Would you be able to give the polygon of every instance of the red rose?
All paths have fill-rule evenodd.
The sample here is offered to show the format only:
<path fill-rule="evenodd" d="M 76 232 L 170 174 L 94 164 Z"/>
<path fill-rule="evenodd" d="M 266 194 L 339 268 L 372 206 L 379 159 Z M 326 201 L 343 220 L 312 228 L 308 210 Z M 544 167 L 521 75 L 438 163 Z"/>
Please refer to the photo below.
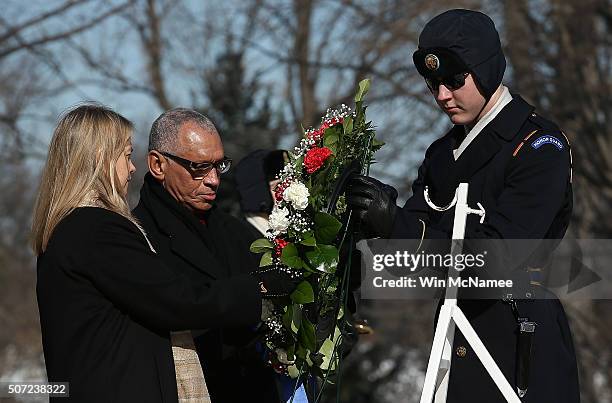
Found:
<path fill-rule="evenodd" d="M 318 170 L 332 154 L 331 150 L 326 147 L 312 147 L 306 154 L 304 160 L 304 166 L 306 167 L 306 171 L 311 174 Z"/>

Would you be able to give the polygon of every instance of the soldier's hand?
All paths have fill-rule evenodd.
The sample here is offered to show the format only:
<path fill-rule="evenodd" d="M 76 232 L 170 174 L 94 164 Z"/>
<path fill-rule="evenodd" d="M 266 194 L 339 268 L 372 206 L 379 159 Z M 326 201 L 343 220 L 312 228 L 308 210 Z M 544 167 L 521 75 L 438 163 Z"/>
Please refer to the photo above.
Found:
<path fill-rule="evenodd" d="M 373 237 L 389 237 L 391 233 L 396 210 L 397 191 L 392 187 L 381 182 L 371 177 L 356 175 L 349 180 L 346 195 L 347 205 L 354 211 L 362 225 L 366 231 L 366 236 Z"/>

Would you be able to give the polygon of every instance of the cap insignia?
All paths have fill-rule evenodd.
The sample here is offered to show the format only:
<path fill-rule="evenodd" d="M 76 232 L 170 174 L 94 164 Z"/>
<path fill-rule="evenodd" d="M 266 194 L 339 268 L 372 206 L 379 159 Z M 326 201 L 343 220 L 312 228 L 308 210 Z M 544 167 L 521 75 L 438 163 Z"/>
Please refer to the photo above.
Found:
<path fill-rule="evenodd" d="M 440 65 L 440 61 L 438 57 L 436 55 L 432 54 L 426 54 L 424 62 L 425 62 L 425 66 L 430 70 L 434 71 L 439 69 Z"/>

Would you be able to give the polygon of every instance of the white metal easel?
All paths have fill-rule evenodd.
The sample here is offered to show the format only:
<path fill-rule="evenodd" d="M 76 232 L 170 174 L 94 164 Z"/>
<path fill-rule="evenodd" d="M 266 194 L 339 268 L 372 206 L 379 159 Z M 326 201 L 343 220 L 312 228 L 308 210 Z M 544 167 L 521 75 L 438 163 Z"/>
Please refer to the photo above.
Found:
<path fill-rule="evenodd" d="M 423 390 L 421 396 L 420 403 L 446 403 L 450 372 L 455 326 L 460 330 L 507 401 L 513 403 L 521 403 L 519 398 L 499 368 L 462 311 L 457 305 L 457 288 L 447 286 L 444 303 L 440 310 L 431 351 L 428 363 Z M 427 187 L 425 188 L 424 197 L 429 206 L 438 211 L 445 211 L 455 206 L 455 212 L 452 238 L 451 255 L 456 255 L 462 253 L 467 214 L 479 214 L 483 223 L 485 213 L 484 208 L 478 203 L 479 210 L 472 209 L 467 205 L 468 183 L 460 183 L 456 191 L 454 199 L 449 205 L 442 207 L 437 206 L 429 199 Z M 448 279 L 459 277 L 459 272 L 455 270 L 449 270 Z"/>

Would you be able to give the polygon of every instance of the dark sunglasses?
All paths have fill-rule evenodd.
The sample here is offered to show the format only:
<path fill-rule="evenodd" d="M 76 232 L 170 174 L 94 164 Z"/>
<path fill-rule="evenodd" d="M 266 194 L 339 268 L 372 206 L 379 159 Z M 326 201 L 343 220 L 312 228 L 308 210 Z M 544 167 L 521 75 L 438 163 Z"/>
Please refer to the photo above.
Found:
<path fill-rule="evenodd" d="M 231 167 L 232 159 L 224 157 L 222 160 L 215 162 L 203 162 L 199 163 L 186 159 L 182 158 L 166 152 L 160 152 L 160 154 L 176 162 L 190 172 L 194 180 L 200 180 L 207 176 L 210 171 L 215 168 L 219 174 L 227 173 Z"/>
<path fill-rule="evenodd" d="M 437 91 L 440 85 L 444 85 L 448 90 L 453 91 L 458 89 L 465 85 L 465 80 L 469 74 L 468 72 L 463 72 L 447 77 L 439 79 L 425 78 L 426 83 L 428 87 L 431 91 Z"/>

